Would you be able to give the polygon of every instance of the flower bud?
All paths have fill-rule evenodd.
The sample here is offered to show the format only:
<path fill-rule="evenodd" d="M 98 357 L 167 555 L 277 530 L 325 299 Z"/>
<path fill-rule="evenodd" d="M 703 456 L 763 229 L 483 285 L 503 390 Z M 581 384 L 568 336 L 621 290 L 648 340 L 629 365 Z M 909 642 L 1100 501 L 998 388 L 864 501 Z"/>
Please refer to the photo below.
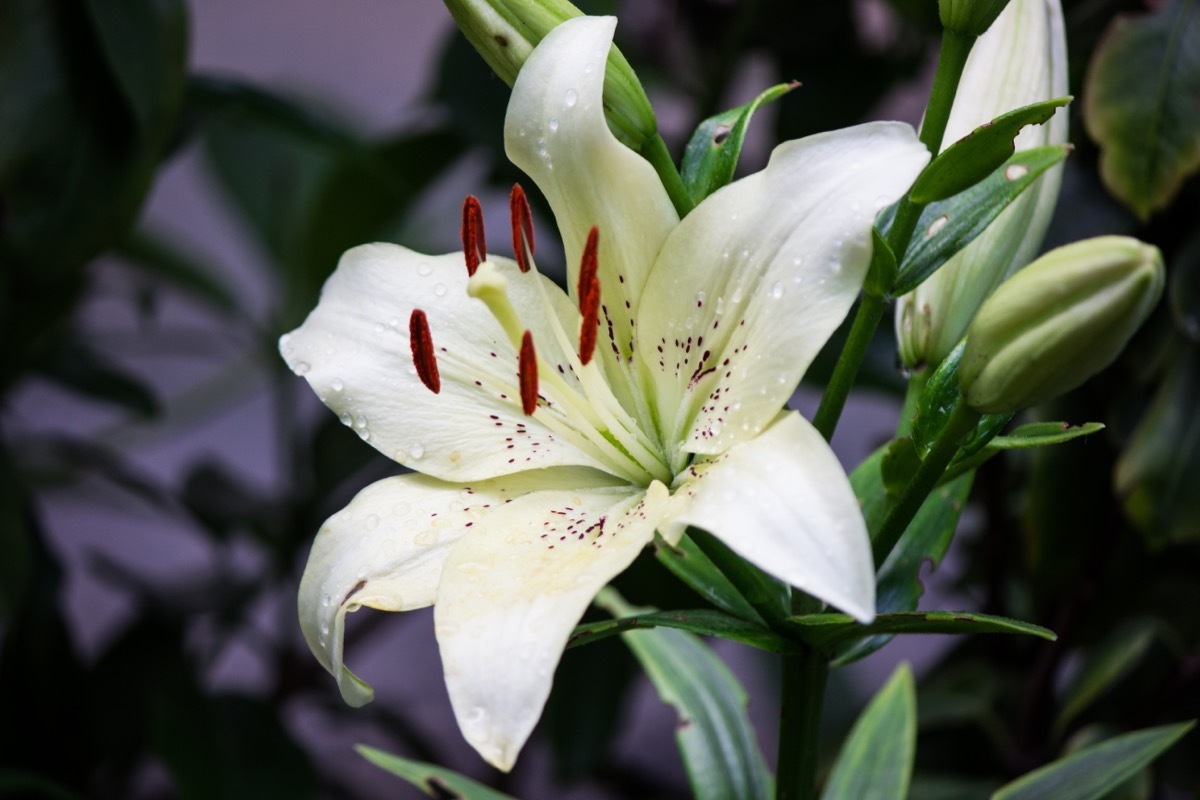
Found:
<path fill-rule="evenodd" d="M 1058 197 L 1061 180 L 1061 165 L 1046 172 L 993 221 L 983 234 L 948 261 L 924 283 L 898 300 L 895 321 L 901 358 L 910 369 L 939 363 L 957 345 L 982 302 L 1004 279 L 1028 263 L 1038 251 Z M 1019 107 L 1068 94 L 1066 48 L 1060 0 L 1012 0 L 991 28 L 975 42 L 964 70 L 947 125 L 945 142 L 953 142 L 1000 115 Z M 1060 108 L 1047 124 L 1025 127 L 1015 139 L 1016 150 L 1067 142 L 1067 111 Z"/>
<path fill-rule="evenodd" d="M 1007 5 L 1009 0 L 939 0 L 939 13 L 942 25 L 947 30 L 970 36 L 978 36 L 987 31 Z"/>
<path fill-rule="evenodd" d="M 443 0 L 461 31 L 494 72 L 510 86 L 534 47 L 557 25 L 568 19 L 583 15 L 582 11 L 564 0 Z M 608 55 L 603 99 L 608 125 L 618 139 L 634 150 L 640 150 L 643 142 L 657 133 L 656 119 L 647 97 L 632 67 L 614 45 Z"/>
<path fill-rule="evenodd" d="M 1105 236 L 1079 242 L 1048 252 L 1007 281 L 985 302 L 969 330 L 959 370 L 959 378 L 968 406 L 983 413 L 1008 413 L 1039 403 L 1075 388 L 1114 360 L 1157 303 L 1166 282 L 1160 250 L 1128 237 Z"/>

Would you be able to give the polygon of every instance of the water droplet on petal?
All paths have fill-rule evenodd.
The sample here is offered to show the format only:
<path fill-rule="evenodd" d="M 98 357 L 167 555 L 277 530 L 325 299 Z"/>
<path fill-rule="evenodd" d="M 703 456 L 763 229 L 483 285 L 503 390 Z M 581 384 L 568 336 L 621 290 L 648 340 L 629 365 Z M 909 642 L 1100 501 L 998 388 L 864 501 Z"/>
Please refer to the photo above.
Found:
<path fill-rule="evenodd" d="M 412 446 L 410 454 L 413 460 L 417 460 L 421 459 L 424 455 L 424 450 L 423 446 L 419 444 L 416 444 Z"/>
<path fill-rule="evenodd" d="M 441 297 L 446 295 L 447 291 L 447 287 L 443 283 L 439 283 L 435 285 L 434 292 L 436 296 Z"/>
<path fill-rule="evenodd" d="M 368 424 L 368 420 L 365 416 L 360 414 L 356 417 L 355 422 L 356 427 L 361 429 L 366 428 Z"/>
<path fill-rule="evenodd" d="M 783 282 L 777 281 L 771 286 L 770 293 L 771 298 L 778 299 L 782 297 L 784 292 Z"/>
<path fill-rule="evenodd" d="M 554 116 L 549 119 L 547 124 L 548 130 L 552 133 L 556 132 L 559 126 L 559 122 L 558 117 Z"/>
<path fill-rule="evenodd" d="M 538 155 L 544 159 L 548 155 L 548 150 L 545 138 L 539 138 L 536 143 L 536 150 Z"/>
<path fill-rule="evenodd" d="M 422 276 L 429 276 L 432 272 L 432 267 L 427 263 L 421 263 L 417 269 L 418 274 Z"/>
<path fill-rule="evenodd" d="M 344 389 L 344 385 L 343 381 L 339 378 L 334 378 L 331 382 L 331 387 L 335 392 L 339 392 Z"/>
<path fill-rule="evenodd" d="M 351 415 L 347 412 L 344 411 L 339 414 L 339 419 L 344 425 L 349 426 L 352 424 L 352 419 Z"/>
<path fill-rule="evenodd" d="M 416 544 L 423 546 L 430 546 L 437 543 L 440 538 L 440 533 L 436 530 L 431 528 L 417 535 L 414 540 Z"/>
<path fill-rule="evenodd" d="M 293 372 L 297 375 L 302 376 L 310 372 L 311 366 L 308 362 L 302 361 L 297 361 L 292 366 Z"/>
<path fill-rule="evenodd" d="M 564 96 L 564 105 L 568 108 L 575 106 L 578 100 L 578 92 L 572 88 L 567 90 Z"/>

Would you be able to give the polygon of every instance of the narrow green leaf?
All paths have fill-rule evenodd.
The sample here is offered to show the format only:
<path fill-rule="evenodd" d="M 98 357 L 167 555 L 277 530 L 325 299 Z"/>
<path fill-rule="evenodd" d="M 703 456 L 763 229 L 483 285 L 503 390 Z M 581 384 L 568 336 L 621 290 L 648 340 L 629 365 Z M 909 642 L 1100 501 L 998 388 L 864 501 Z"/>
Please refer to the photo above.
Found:
<path fill-rule="evenodd" d="M 660 629 L 625 632 L 622 637 L 641 664 L 663 701 L 675 708 L 680 717 L 676 736 L 696 800 L 768 800 L 773 794 L 773 783 L 746 712 L 748 697 L 726 665 L 697 637 L 685 631 Z M 626 617 L 648 612 L 627 604 L 614 590 L 606 589 L 597 598 L 596 603 L 615 615 Z"/>
<path fill-rule="evenodd" d="M 190 255 L 172 243 L 154 234 L 144 231 L 132 233 L 116 247 L 116 255 L 151 277 L 164 281 L 176 288 L 213 305 L 221 311 L 231 311 L 239 307 L 234 293 L 215 276 L 213 271 L 194 261 Z"/>
<path fill-rule="evenodd" d="M 516 800 L 510 796 L 497 791 L 445 768 L 396 756 L 366 745 L 355 745 L 356 751 L 374 765 L 399 777 L 436 800 Z"/>
<path fill-rule="evenodd" d="M 749 123 L 754 113 L 762 104 L 775 100 L 799 86 L 797 82 L 773 86 L 748 103 L 706 119 L 697 128 L 686 147 L 682 163 L 681 176 L 693 202 L 698 203 L 713 192 L 732 181 L 734 173 Z"/>
<path fill-rule="evenodd" d="M 923 205 L 948 198 L 973 186 L 1006 162 L 1015 152 L 1014 140 L 1022 128 L 1032 124 L 1045 124 L 1059 108 L 1068 104 L 1072 97 L 1062 97 L 1036 103 L 1008 112 L 979 127 L 941 152 L 919 175 L 909 193 L 909 198 L 912 202 Z"/>
<path fill-rule="evenodd" d="M 1026 150 L 1016 154 L 984 180 L 950 198 L 929 204 L 921 214 L 912 242 L 900 266 L 898 280 L 892 292 L 898 296 L 912 291 L 955 254 L 981 234 L 988 225 L 1043 173 L 1065 158 L 1071 148 L 1066 145 L 1054 145 Z M 880 226 L 890 225 L 890 219 L 884 218 Z"/>
<path fill-rule="evenodd" d="M 914 611 L 924 590 L 919 576 L 923 565 L 929 562 L 935 568 L 941 561 L 953 537 L 960 514 L 969 494 L 973 476 L 965 474 L 939 487 L 928 497 L 906 532 L 878 572 L 876 611 L 882 614 Z M 882 475 L 881 462 L 888 445 L 877 450 L 852 472 L 850 479 L 869 530 L 877 531 L 890 506 Z M 872 653 L 890 641 L 891 634 L 884 634 L 849 643 L 836 651 L 834 663 L 838 665 L 849 663 Z"/>
<path fill-rule="evenodd" d="M 824 613 L 791 618 L 789 622 L 798 635 L 811 645 L 822 649 L 873 636 L 903 634 L 949 634 L 960 635 L 981 633 L 1026 634 L 1053 641 L 1057 638 L 1053 632 L 1041 626 L 1004 617 L 971 612 L 931 611 L 904 613 L 880 614 L 870 625 L 859 624 L 847 615 L 838 613 Z"/>
<path fill-rule="evenodd" d="M 906 436 L 893 440 L 888 446 L 880 466 L 883 483 L 888 496 L 899 498 L 920 466 L 922 460 L 911 437 Z"/>
<path fill-rule="evenodd" d="M 1074 719 L 1111 688 L 1129 674 L 1142 659 L 1155 639 L 1158 631 L 1158 623 L 1152 619 L 1133 619 L 1121 624 L 1086 654 L 1083 667 L 1067 689 L 1055 725 L 1055 731 L 1061 734 Z"/>
<path fill-rule="evenodd" d="M 589 644 L 629 630 L 665 627 L 680 629 L 701 635 L 708 635 L 740 642 L 766 651 L 779 653 L 794 649 L 791 643 L 768 629 L 715 610 L 700 609 L 657 612 L 579 625 L 568 640 L 567 648 Z"/>
<path fill-rule="evenodd" d="M 1190 730 L 1194 722 L 1157 727 L 1118 736 L 1070 755 L 1023 776 L 998 790 L 992 796 L 992 800 L 1096 800 L 1148 764 Z"/>
<path fill-rule="evenodd" d="M 906 664 L 901 664 L 856 721 L 835 763 L 821 798 L 825 800 L 902 800 L 907 796 L 916 744 L 916 695 L 911 671 Z"/>
<path fill-rule="evenodd" d="M 1009 434 L 995 437 L 986 445 L 988 450 L 998 450 L 1021 449 L 1063 443 L 1103 430 L 1105 426 L 1101 423 L 1092 422 L 1077 426 L 1072 426 L 1065 422 L 1037 422 L 1019 426 Z"/>
<path fill-rule="evenodd" d="M 655 555 L 658 561 L 688 586 L 719 609 L 739 618 L 762 623 L 762 619 L 754 608 L 691 539 L 688 535 L 684 534 L 676 545 L 670 545 L 660 537 L 655 538 Z"/>
<path fill-rule="evenodd" d="M 1143 221 L 1170 204 L 1186 178 L 1200 168 L 1200 67 L 1200 4 L 1195 0 L 1173 0 L 1149 15 L 1122 15 L 1113 21 L 1094 53 L 1084 84 L 1083 112 L 1086 130 L 1101 146 L 1100 175 L 1108 189 Z"/>
<path fill-rule="evenodd" d="M 884 296 L 889 294 L 896 277 L 898 266 L 895 254 L 877 228 L 872 227 L 872 257 L 864 284 L 864 291 L 870 294 L 878 296 Z"/>

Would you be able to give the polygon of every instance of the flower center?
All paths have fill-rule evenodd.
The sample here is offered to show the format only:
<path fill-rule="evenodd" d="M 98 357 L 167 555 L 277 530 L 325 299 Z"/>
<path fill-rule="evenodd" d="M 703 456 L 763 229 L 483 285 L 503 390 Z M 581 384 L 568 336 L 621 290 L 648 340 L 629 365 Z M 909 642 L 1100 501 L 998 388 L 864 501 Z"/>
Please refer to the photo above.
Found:
<path fill-rule="evenodd" d="M 510 299 L 507 278 L 496 264 L 487 259 L 481 208 L 477 199 L 468 195 L 463 208 L 462 240 L 468 276 L 467 294 L 483 302 L 517 351 L 517 389 L 513 402 L 519 401 L 523 414 L 531 416 L 602 463 L 613 474 L 642 486 L 656 479 L 669 484 L 673 475 L 659 447 L 633 415 L 621 405 L 608 383 L 599 363 L 594 360 L 601 305 L 601 288 L 598 276 L 599 231 L 594 226 L 589 234 L 578 279 L 579 335 L 575 341 L 567 333 L 551 302 L 550 291 L 533 262 L 534 244 L 532 219 L 528 201 L 520 186 L 514 186 L 510 199 L 514 251 L 521 274 L 517 279 L 534 281 L 543 318 L 539 335 L 553 340 L 541 345 L 560 351 L 567 367 L 554 368 L 540 356 L 534 334 Z M 440 392 L 440 379 L 433 338 L 425 313 L 417 308 L 410 318 L 410 342 L 417 375 L 430 392 Z"/>

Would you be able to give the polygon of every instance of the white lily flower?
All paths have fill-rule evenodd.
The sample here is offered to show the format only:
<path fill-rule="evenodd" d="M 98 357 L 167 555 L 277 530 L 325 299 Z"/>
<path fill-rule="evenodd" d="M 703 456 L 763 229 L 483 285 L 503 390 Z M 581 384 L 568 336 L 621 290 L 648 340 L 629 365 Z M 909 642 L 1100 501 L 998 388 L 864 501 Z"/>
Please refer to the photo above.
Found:
<path fill-rule="evenodd" d="M 916 289 L 897 300 L 895 325 L 901 358 L 907 366 L 936 365 L 958 344 L 984 300 L 1009 276 L 1030 262 L 1039 250 L 1057 202 L 1063 169 L 1059 164 L 1045 173 L 993 221 L 984 232 Z M 1060 0 L 1012 0 L 988 30 L 975 42 L 961 78 L 943 141 L 951 144 L 1004 112 L 1068 94 L 1065 32 Z M 1025 127 L 1014 140 L 1017 151 L 1068 141 L 1068 110 L 1061 107 L 1046 124 Z"/>
<path fill-rule="evenodd" d="M 813 357 L 852 306 L 868 265 L 873 215 L 905 191 L 929 158 L 910 127 L 897 123 L 870 124 L 781 145 L 765 170 L 716 192 L 680 222 L 651 165 L 616 140 L 605 123 L 601 95 L 615 19 L 581 17 L 555 28 L 534 50 L 515 82 L 504 129 L 508 154 L 541 188 L 554 210 L 571 268 L 569 296 L 532 267 L 532 229 L 522 191 L 513 190 L 513 230 L 518 262 L 486 255 L 477 202 L 464 206 L 464 255 L 425 256 L 395 245 L 371 244 L 346 252 L 308 320 L 279 343 L 288 363 L 344 421 L 381 452 L 419 473 L 392 477 L 368 487 L 320 529 L 301 584 L 298 610 L 306 640 L 353 706 L 364 704 L 373 693 L 342 664 L 344 615 L 364 605 L 395 612 L 435 604 L 435 625 L 449 694 L 464 736 L 492 765 L 508 770 L 541 714 L 563 646 L 594 595 L 659 533 L 673 543 L 689 525 L 701 526 L 768 572 L 866 621 L 874 614 L 874 571 L 865 526 L 845 474 L 821 436 L 797 414 L 780 412 Z"/>

